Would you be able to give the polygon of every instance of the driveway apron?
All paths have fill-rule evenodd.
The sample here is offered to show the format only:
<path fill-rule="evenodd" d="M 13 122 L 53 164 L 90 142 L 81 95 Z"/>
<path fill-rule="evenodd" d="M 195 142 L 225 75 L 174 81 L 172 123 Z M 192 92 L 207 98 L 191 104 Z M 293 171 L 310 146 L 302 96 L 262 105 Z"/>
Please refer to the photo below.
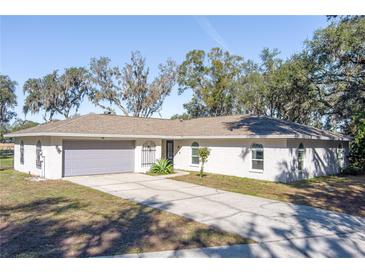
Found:
<path fill-rule="evenodd" d="M 205 224 L 212 225 L 226 231 L 236 233 L 244 237 L 252 239 L 262 245 L 274 242 L 286 242 L 287 246 L 293 249 L 293 255 L 299 252 L 304 256 L 331 256 L 352 257 L 365 256 L 365 218 L 357 217 L 345 214 L 328 211 L 307 206 L 298 205 L 230 192 L 178 181 L 168 178 L 164 178 L 134 173 L 71 177 L 65 178 L 69 181 L 96 189 L 116 196 L 176 214 Z M 346 246 L 341 246 L 341 241 L 335 240 L 339 237 L 346 238 Z M 269 251 L 270 256 L 275 257 L 275 251 L 272 255 Z"/>

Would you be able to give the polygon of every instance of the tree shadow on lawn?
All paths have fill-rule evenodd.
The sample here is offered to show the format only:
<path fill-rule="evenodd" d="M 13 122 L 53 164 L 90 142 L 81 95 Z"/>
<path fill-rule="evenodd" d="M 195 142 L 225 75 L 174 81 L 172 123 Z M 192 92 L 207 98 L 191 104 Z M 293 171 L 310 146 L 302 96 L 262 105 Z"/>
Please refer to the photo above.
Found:
<path fill-rule="evenodd" d="M 306 181 L 294 183 L 293 186 L 301 191 L 293 193 L 287 193 L 287 198 L 289 202 L 301 205 L 307 205 L 324 209 L 348 214 L 363 217 L 365 217 L 365 184 L 345 177 L 339 179 L 338 177 L 334 178 L 328 177 L 319 177 L 311 180 L 316 182 L 309 183 Z"/>
<path fill-rule="evenodd" d="M 318 176 L 325 174 L 338 174 L 337 165 L 331 164 L 337 162 L 335 152 L 331 150 L 326 150 L 326 153 L 321 158 L 315 148 L 311 148 L 311 152 L 313 159 L 314 166 L 310 172 L 305 167 L 302 172 L 298 173 L 296 161 L 294 157 L 291 161 L 280 161 L 277 168 L 282 171 L 276 177 L 276 181 L 288 181 L 287 185 L 296 191 L 289 191 L 286 195 L 287 201 L 297 204 L 307 205 L 358 216 L 365 217 L 365 176 Z M 289 152 L 295 156 L 296 150 L 291 148 Z M 316 177 L 308 179 L 310 173 Z"/>
<path fill-rule="evenodd" d="M 161 217 L 159 211 L 152 208 L 136 205 L 124 208 L 112 214 L 103 214 L 103 212 L 87 212 L 94 217 L 91 222 L 78 220 L 77 212 L 81 210 L 86 211 L 88 205 L 68 199 L 56 197 L 36 200 L 28 203 L 20 204 L 14 207 L 0 206 L 0 257 L 77 257 L 106 256 L 147 251 L 188 248 L 209 246 L 211 232 L 218 238 L 225 233 L 218 230 L 213 231 L 200 226 L 189 225 L 192 221 L 177 217 L 171 214 L 171 220 L 166 220 L 166 217 Z M 181 236 L 185 227 L 192 230 L 184 236 Z M 67 218 L 61 215 L 66 213 L 71 214 Z M 232 238 L 232 244 L 236 240 Z"/>
<path fill-rule="evenodd" d="M 288 201 L 295 204 L 308 205 L 333 211 L 335 211 L 357 216 L 365 217 L 365 191 L 364 186 L 358 185 L 357 187 L 354 183 L 352 186 L 349 186 L 345 183 L 333 182 L 333 184 L 329 183 L 319 189 L 315 186 L 303 186 L 304 192 L 300 192 L 293 194 L 288 194 Z M 309 191 L 304 191 L 307 189 Z"/>

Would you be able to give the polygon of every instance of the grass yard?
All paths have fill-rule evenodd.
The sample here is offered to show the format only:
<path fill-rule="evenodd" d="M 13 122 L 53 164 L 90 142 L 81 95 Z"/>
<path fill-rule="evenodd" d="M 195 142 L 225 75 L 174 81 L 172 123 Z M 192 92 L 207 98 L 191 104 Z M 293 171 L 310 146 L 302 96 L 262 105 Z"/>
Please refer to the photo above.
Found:
<path fill-rule="evenodd" d="M 12 168 L 13 166 L 13 160 L 14 162 L 13 156 L 0 156 L 0 171 L 1 169 Z"/>
<path fill-rule="evenodd" d="M 0 170 L 11 168 L 13 168 L 14 156 L 13 158 L 14 148 L 14 144 L 4 143 L 0 143 Z"/>
<path fill-rule="evenodd" d="M 336 176 L 320 177 L 289 184 L 279 183 L 229 176 L 213 174 L 208 174 L 200 179 L 198 172 L 191 172 L 191 174 L 172 178 L 175 180 L 183 181 L 215 188 L 218 189 L 282 201 L 296 204 L 307 205 L 333 211 L 346 213 L 359 216 L 365 217 L 365 176 L 352 176 L 344 177 Z"/>
<path fill-rule="evenodd" d="M 29 176 L 12 170 L 0 171 L 0 257 L 79 257 L 102 256 L 141 252 L 237 244 L 253 242 L 234 234 L 227 233 L 206 225 L 192 221 L 176 215 L 141 205 L 95 190 L 65 181 L 31 181 Z"/>

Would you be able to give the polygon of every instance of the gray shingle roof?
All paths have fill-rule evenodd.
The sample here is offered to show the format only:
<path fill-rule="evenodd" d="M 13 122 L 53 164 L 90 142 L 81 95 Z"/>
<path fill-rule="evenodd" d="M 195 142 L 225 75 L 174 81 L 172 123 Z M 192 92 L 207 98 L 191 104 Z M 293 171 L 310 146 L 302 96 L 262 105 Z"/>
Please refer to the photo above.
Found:
<path fill-rule="evenodd" d="M 223 138 L 248 137 L 273 137 L 275 138 L 288 137 L 332 139 L 347 139 L 347 137 L 342 135 L 295 123 L 263 116 L 241 115 L 200 118 L 188 120 L 178 120 L 132 117 L 126 116 L 95 114 L 86 115 L 55 122 L 51 122 L 34 127 L 9 134 L 8 137 L 21 136 L 41 135 L 50 136 L 73 136 L 93 135 L 102 136 L 134 136 L 138 137 L 148 136 L 152 136 L 164 138 L 175 138 L 202 137 L 211 138 L 218 137 Z"/>

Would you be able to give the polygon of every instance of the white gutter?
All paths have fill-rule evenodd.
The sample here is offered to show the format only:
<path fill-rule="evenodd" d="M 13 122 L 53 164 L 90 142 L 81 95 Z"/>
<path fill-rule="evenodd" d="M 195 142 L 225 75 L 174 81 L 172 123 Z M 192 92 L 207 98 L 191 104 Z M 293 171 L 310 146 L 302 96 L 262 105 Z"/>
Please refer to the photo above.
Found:
<path fill-rule="evenodd" d="M 39 132 L 37 133 L 13 133 L 5 134 L 4 137 L 29 137 L 44 136 L 67 137 L 75 137 L 98 138 L 111 138 L 134 139 L 172 139 L 176 140 L 191 139 L 255 139 L 259 138 L 282 139 L 303 139 L 326 140 L 334 140 L 351 141 L 351 137 L 332 137 L 320 136 L 318 137 L 300 134 L 296 135 L 280 135 L 276 134 L 264 135 L 232 135 L 202 136 L 182 136 L 148 135 L 133 135 L 111 134 L 102 134 L 80 133 L 75 133 Z"/>

